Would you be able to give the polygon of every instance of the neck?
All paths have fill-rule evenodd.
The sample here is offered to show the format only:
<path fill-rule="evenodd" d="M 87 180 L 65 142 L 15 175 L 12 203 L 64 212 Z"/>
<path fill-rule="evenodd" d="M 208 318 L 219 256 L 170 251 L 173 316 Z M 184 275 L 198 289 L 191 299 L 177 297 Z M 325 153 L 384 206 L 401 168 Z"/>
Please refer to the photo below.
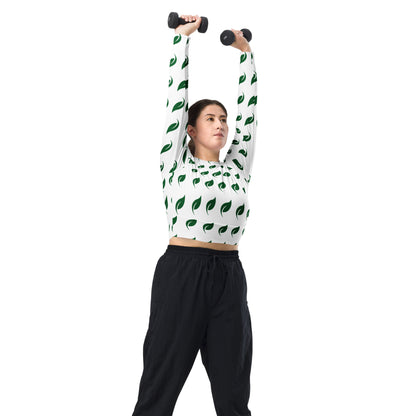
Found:
<path fill-rule="evenodd" d="M 203 152 L 195 151 L 194 157 L 198 158 L 199 159 L 211 161 L 219 162 L 219 152 Z"/>

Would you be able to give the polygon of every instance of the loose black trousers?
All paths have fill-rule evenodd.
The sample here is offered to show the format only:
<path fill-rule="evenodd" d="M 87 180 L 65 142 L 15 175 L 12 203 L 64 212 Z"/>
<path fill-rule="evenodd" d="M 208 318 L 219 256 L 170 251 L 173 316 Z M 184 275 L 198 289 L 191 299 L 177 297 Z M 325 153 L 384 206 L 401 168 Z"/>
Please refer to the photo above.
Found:
<path fill-rule="evenodd" d="M 237 250 L 217 250 L 200 247 L 192 247 L 168 245 L 166 251 L 158 260 L 153 278 L 151 296 L 149 322 L 143 345 L 143 371 L 140 382 L 138 397 L 133 416 L 171 416 L 179 395 L 192 367 L 199 349 L 203 364 L 209 377 L 214 404 L 218 416 L 252 416 L 248 406 L 250 391 L 250 375 L 252 359 L 252 333 L 251 320 L 247 300 L 247 284 L 244 270 Z M 199 414 L 196 407 L 194 414 Z"/>

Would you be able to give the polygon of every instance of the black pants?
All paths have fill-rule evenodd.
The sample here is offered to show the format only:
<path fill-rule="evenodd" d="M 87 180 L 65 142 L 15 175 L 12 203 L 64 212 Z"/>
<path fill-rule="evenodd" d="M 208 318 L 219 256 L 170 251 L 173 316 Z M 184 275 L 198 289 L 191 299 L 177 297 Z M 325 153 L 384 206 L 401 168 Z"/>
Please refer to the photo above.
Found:
<path fill-rule="evenodd" d="M 250 391 L 250 375 L 252 359 L 252 335 L 251 320 L 247 302 L 247 284 L 245 274 L 237 250 L 217 250 L 199 247 L 191 247 L 168 245 L 166 251 L 159 259 L 154 274 L 152 285 L 149 325 L 143 345 L 143 371 L 139 388 L 138 400 L 132 416 L 171 416 L 179 395 L 192 367 L 199 349 L 201 353 L 201 359 L 209 377 L 214 404 L 218 416 L 252 416 L 248 406 Z M 194 414 L 199 414 L 196 407 Z"/>

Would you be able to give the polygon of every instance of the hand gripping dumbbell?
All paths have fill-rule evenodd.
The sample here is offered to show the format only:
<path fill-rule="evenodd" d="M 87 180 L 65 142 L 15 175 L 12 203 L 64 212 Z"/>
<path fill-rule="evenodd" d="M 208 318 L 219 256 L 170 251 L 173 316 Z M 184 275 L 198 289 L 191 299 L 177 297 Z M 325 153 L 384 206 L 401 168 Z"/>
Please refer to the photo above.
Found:
<path fill-rule="evenodd" d="M 221 33 L 220 39 L 222 43 L 226 46 L 230 45 L 235 41 L 235 37 L 234 33 L 230 30 L 226 30 Z M 242 32 L 247 41 L 250 42 L 252 38 L 252 34 L 249 29 L 241 29 Z"/>
<path fill-rule="evenodd" d="M 183 19 L 179 17 L 178 13 L 174 12 L 171 12 L 168 17 L 168 27 L 171 28 L 175 29 L 177 26 L 190 23 L 194 23 L 192 22 L 188 22 Z M 201 33 L 205 33 L 207 31 L 208 25 L 208 19 L 205 17 L 201 17 L 201 22 L 200 26 L 197 30 Z"/>

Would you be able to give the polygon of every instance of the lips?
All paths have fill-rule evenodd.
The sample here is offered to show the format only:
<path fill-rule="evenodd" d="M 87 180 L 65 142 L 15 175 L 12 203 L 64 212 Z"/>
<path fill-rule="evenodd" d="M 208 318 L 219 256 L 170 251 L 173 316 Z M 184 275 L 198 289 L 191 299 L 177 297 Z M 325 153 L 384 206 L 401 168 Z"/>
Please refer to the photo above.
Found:
<path fill-rule="evenodd" d="M 221 133 L 218 133 L 213 136 L 216 136 L 223 137 L 225 136 Z"/>

